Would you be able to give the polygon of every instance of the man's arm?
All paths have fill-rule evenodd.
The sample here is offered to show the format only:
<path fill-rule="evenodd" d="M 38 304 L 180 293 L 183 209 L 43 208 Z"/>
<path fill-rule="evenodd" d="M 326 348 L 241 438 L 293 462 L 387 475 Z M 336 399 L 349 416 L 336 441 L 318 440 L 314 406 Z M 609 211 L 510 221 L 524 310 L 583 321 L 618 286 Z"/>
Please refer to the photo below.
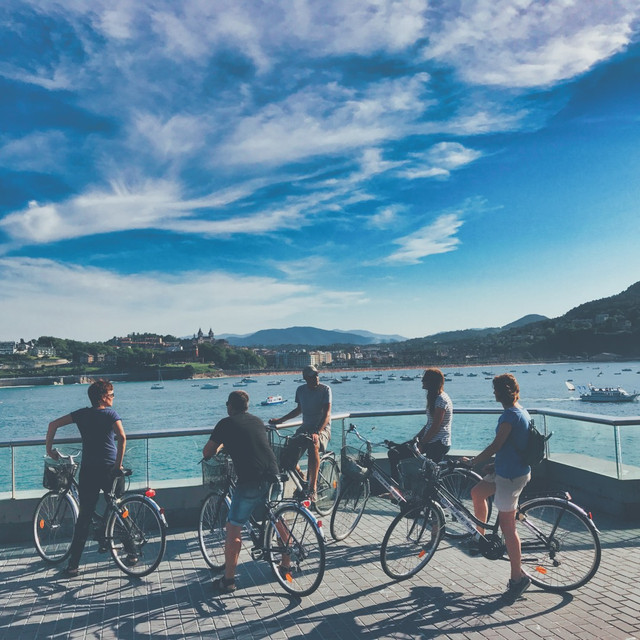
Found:
<path fill-rule="evenodd" d="M 59 455 L 52 449 L 53 442 L 57 429 L 63 426 L 73 423 L 73 419 L 70 413 L 49 423 L 46 438 L 46 455 L 57 460 Z"/>
<path fill-rule="evenodd" d="M 285 422 L 298 416 L 302 413 L 302 410 L 300 404 L 298 404 L 295 409 L 292 410 L 284 416 L 280 418 L 273 418 L 269 420 L 269 424 L 276 425 Z"/>
<path fill-rule="evenodd" d="M 208 460 L 212 457 L 219 451 L 222 446 L 214 441 L 210 439 L 208 440 L 203 449 L 202 454 L 204 459 Z"/>
<path fill-rule="evenodd" d="M 116 435 L 117 447 L 116 460 L 114 464 L 114 471 L 120 471 L 122 468 L 123 459 L 126 448 L 126 437 L 121 419 L 113 423 L 113 429 Z"/>

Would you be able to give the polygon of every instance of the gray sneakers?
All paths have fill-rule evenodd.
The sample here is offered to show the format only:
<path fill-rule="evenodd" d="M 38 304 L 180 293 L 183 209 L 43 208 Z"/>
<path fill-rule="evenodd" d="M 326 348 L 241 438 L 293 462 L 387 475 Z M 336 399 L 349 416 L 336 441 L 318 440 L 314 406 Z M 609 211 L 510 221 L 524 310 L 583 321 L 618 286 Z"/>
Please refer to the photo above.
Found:
<path fill-rule="evenodd" d="M 516 581 L 509 579 L 506 590 L 503 595 L 504 598 L 509 601 L 514 601 L 522 595 L 531 585 L 531 578 L 526 574 Z"/>

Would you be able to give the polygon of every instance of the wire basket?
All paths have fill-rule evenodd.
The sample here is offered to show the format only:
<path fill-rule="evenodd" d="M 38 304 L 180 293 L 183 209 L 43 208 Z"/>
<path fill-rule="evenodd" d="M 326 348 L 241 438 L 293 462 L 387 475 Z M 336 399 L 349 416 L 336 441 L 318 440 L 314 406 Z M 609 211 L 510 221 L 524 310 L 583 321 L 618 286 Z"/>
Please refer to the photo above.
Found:
<path fill-rule="evenodd" d="M 423 461 L 417 458 L 410 458 L 399 461 L 398 468 L 401 489 L 410 499 L 417 500 L 423 500 L 431 496 L 438 480 L 439 476 L 439 466 L 431 460 L 427 459 Z"/>
<path fill-rule="evenodd" d="M 359 449 L 353 446 L 345 445 L 341 451 L 341 463 L 340 468 L 343 475 L 350 478 L 354 478 L 363 477 L 367 472 L 369 464 L 369 457 L 366 449 Z"/>
<path fill-rule="evenodd" d="M 78 468 L 78 463 L 71 463 L 67 460 L 59 460 L 47 459 L 44 464 L 43 483 L 44 488 L 61 493 L 66 490 L 71 486 L 72 480 L 76 473 Z"/>
<path fill-rule="evenodd" d="M 223 491 L 228 487 L 229 479 L 234 476 L 234 470 L 231 458 L 227 454 L 220 453 L 207 460 L 202 460 L 202 482 L 204 486 L 217 491 Z"/>

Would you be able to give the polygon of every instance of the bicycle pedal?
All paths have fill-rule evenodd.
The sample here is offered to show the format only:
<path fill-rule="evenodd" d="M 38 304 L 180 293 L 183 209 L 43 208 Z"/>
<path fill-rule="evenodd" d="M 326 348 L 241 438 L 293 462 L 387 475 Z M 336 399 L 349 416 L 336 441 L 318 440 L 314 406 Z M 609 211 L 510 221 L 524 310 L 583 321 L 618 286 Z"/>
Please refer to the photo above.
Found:
<path fill-rule="evenodd" d="M 255 547 L 251 549 L 250 553 L 253 560 L 260 560 L 264 557 L 264 552 L 262 548 L 258 547 Z"/>

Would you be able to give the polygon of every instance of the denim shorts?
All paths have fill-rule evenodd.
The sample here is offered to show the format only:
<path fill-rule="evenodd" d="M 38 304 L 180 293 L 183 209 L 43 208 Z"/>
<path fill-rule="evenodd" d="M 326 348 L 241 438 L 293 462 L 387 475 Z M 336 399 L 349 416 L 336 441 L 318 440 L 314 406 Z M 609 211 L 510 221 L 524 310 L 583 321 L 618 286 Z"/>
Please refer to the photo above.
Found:
<path fill-rule="evenodd" d="M 269 481 L 239 483 L 234 490 L 227 520 L 233 525 L 242 527 L 249 519 L 256 508 L 264 505 L 268 495 L 271 484 Z"/>

